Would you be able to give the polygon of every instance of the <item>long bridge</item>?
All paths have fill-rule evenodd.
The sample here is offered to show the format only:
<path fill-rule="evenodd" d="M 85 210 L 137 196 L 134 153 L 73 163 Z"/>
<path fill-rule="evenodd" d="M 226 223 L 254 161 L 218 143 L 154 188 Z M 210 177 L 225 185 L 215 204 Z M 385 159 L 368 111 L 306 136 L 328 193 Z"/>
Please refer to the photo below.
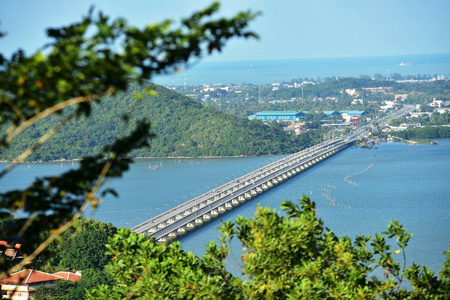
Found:
<path fill-rule="evenodd" d="M 344 149 L 357 140 L 367 135 L 367 130 L 360 128 L 343 137 L 327 141 L 288 156 L 233 180 L 177 206 L 132 228 L 133 232 L 146 234 L 153 237 L 160 243 L 166 243 L 196 228 L 241 204 L 272 188 L 295 175 L 300 173 L 323 160 Z M 395 117 L 408 113 L 411 109 L 407 109 L 395 113 Z M 389 121 L 387 117 L 383 119 Z"/>

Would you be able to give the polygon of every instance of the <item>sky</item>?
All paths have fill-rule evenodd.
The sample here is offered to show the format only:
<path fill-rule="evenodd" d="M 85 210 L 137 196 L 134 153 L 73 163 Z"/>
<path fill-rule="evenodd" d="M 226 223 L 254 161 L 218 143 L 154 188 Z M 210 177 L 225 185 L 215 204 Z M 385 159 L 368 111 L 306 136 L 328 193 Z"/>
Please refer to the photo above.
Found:
<path fill-rule="evenodd" d="M 223 0 L 219 16 L 230 16 L 242 10 L 260 11 L 262 13 L 249 27 L 260 35 L 260 40 L 231 40 L 223 51 L 205 59 L 209 61 L 222 61 L 319 58 L 373 56 L 443 53 L 450 53 L 450 0 L 266 0 Z M 79 20 L 85 15 L 91 5 L 112 17 L 124 17 L 130 24 L 140 27 L 167 19 L 178 20 L 211 3 L 210 0 L 82 0 L 0 0 L 0 30 L 8 34 L 0 40 L 0 52 L 8 56 L 20 47 L 28 54 L 33 53 L 48 41 L 45 34 L 45 29 L 69 24 Z"/>

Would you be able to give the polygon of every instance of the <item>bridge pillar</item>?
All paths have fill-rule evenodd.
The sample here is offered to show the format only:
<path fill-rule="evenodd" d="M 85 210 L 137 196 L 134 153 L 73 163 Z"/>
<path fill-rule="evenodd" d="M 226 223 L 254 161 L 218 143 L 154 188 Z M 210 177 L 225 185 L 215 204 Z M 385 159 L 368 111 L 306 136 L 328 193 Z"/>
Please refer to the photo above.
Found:
<path fill-rule="evenodd" d="M 177 230 L 177 234 L 180 235 L 184 235 L 187 231 L 185 227 L 183 225 L 181 228 L 180 226 Z"/>
<path fill-rule="evenodd" d="M 175 239 L 177 236 L 176 230 L 175 232 L 173 232 L 169 233 L 167 237 L 169 238 L 169 240 Z"/>
<path fill-rule="evenodd" d="M 189 230 L 193 230 L 195 227 L 195 223 L 191 222 L 190 222 L 186 224 L 186 229 Z"/>
<path fill-rule="evenodd" d="M 169 241 L 168 240 L 166 237 L 161 237 L 163 238 L 158 239 L 158 243 L 165 244 Z"/>

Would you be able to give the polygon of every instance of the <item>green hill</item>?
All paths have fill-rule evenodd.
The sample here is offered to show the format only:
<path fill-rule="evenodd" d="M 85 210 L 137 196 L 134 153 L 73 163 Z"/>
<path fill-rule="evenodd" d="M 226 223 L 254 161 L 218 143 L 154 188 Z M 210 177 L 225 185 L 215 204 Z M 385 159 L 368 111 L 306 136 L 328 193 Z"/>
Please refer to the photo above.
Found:
<path fill-rule="evenodd" d="M 268 126 L 256 120 L 252 121 L 227 114 L 216 110 L 209 105 L 204 105 L 163 87 L 151 84 L 149 85 L 157 92 L 157 96 L 144 95 L 141 99 L 137 100 L 135 95 L 142 92 L 143 87 L 134 84 L 130 86 L 127 92 L 115 96 L 102 99 L 101 105 L 95 104 L 89 118 L 81 118 L 70 122 L 56 135 L 33 155 L 29 160 L 42 160 L 73 159 L 96 154 L 107 144 L 131 130 L 133 123 L 139 119 L 146 119 L 152 122 L 152 131 L 157 135 L 151 142 L 151 148 L 140 149 L 133 152 L 132 156 L 159 157 L 182 156 L 228 156 L 277 154 L 295 152 L 306 146 L 310 145 L 314 137 L 310 134 L 295 136 L 284 133 L 279 123 Z M 52 116 L 29 129 L 18 138 L 6 149 L 0 152 L 0 159 L 11 160 L 31 145 L 34 141 L 59 120 L 60 116 Z M 132 120 L 131 125 L 126 126 L 122 119 L 124 114 L 128 114 Z"/>

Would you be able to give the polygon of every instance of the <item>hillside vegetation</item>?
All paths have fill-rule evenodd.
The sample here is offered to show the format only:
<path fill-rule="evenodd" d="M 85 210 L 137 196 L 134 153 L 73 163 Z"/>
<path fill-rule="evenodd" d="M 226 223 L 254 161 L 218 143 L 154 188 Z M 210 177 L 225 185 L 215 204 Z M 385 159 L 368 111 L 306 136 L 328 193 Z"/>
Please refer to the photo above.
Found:
<path fill-rule="evenodd" d="M 151 140 L 151 148 L 145 148 L 132 152 L 132 156 L 158 157 L 203 156 L 229 156 L 278 154 L 298 151 L 322 136 L 320 131 L 300 136 L 286 134 L 278 124 L 267 126 L 258 121 L 251 121 L 218 111 L 209 105 L 205 105 L 160 86 L 147 83 L 146 88 L 150 87 L 156 91 L 156 95 L 148 95 L 144 93 L 144 87 L 133 83 L 125 93 L 102 99 L 101 104 L 94 105 L 91 116 L 87 118 L 83 117 L 69 122 L 47 143 L 42 146 L 29 160 L 37 160 L 75 159 L 84 156 L 89 156 L 99 152 L 106 145 L 130 132 L 137 121 L 144 119 L 150 121 L 152 125 L 152 131 L 157 136 Z M 0 160 L 12 160 L 29 147 L 44 133 L 69 112 L 67 111 L 59 116 L 53 116 L 37 124 L 28 130 L 6 149 L 0 153 Z M 131 118 L 131 124 L 125 125 L 124 118 Z"/>

